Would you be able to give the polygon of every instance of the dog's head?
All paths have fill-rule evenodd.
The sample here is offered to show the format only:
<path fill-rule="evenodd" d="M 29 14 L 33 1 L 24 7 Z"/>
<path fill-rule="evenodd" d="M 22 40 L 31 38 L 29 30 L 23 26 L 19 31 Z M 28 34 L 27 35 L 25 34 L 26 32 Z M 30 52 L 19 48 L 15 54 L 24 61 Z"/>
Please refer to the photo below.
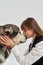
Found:
<path fill-rule="evenodd" d="M 3 26 L 0 26 L 0 35 L 3 34 L 9 35 L 12 40 L 18 44 L 25 42 L 27 38 L 22 34 L 21 33 L 19 27 L 13 24 L 7 24 Z M 0 44 L 0 65 L 4 60 L 5 62 L 5 59 L 9 56 L 10 52 L 9 51 L 3 44 Z"/>
<path fill-rule="evenodd" d="M 26 41 L 27 38 L 22 34 L 21 33 L 19 27 L 13 24 L 8 24 L 4 25 L 3 29 L 4 27 L 4 32 L 1 33 L 5 34 L 4 33 L 7 35 L 9 35 L 12 40 L 18 44 L 18 43 L 22 43 Z"/>

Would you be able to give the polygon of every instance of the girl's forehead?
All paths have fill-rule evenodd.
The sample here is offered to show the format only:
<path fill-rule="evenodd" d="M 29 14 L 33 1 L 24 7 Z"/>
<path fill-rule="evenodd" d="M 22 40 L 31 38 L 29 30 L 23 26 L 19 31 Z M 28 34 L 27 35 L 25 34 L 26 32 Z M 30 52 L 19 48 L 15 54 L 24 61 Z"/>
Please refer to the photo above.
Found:
<path fill-rule="evenodd" d="M 24 25 L 23 30 L 30 30 L 32 28 L 30 28 L 26 26 L 25 27 Z"/>

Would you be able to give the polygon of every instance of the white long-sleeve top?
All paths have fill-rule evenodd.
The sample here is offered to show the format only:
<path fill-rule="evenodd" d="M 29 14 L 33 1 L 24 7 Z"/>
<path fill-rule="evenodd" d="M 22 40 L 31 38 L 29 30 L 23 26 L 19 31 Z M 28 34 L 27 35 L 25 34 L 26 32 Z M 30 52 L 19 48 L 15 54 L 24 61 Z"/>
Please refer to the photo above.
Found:
<path fill-rule="evenodd" d="M 41 58 L 42 56 L 43 58 L 43 41 L 40 41 L 39 43 L 35 45 L 36 46 L 32 48 L 31 52 L 28 52 L 27 56 L 26 54 L 25 56 L 26 53 L 25 51 L 25 54 L 22 55 L 19 51 L 18 48 L 18 46 L 13 47 L 13 49 L 11 51 L 14 55 L 18 62 L 22 65 L 31 65 Z M 28 47 L 27 51 L 29 49 Z"/>

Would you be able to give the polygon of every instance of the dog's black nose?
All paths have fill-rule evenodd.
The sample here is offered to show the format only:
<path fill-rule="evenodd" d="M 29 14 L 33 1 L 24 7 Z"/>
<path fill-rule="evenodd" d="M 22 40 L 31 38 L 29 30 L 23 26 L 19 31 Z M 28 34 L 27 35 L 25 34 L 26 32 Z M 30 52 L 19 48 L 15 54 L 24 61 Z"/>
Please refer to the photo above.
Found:
<path fill-rule="evenodd" d="M 23 43 L 23 41 L 20 41 L 20 43 Z"/>
<path fill-rule="evenodd" d="M 25 37 L 25 41 L 20 41 L 20 43 L 22 43 L 26 42 L 27 38 L 28 37 Z"/>

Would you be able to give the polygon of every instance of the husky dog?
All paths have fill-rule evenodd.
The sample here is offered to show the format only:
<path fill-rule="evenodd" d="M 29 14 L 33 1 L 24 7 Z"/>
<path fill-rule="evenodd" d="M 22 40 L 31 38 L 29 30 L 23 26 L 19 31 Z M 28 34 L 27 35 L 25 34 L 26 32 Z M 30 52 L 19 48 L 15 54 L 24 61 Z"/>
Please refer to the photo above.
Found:
<path fill-rule="evenodd" d="M 9 35 L 12 40 L 16 43 L 19 44 L 25 42 L 27 38 L 22 34 L 21 33 L 19 27 L 13 24 L 5 24 L 7 25 L 0 26 L 0 35 L 5 35 L 3 34 Z M 8 50 L 11 48 L 7 49 L 9 48 L 6 48 L 6 46 L 4 44 L 0 43 L 0 65 L 6 60 L 10 53 L 11 52 Z"/>

